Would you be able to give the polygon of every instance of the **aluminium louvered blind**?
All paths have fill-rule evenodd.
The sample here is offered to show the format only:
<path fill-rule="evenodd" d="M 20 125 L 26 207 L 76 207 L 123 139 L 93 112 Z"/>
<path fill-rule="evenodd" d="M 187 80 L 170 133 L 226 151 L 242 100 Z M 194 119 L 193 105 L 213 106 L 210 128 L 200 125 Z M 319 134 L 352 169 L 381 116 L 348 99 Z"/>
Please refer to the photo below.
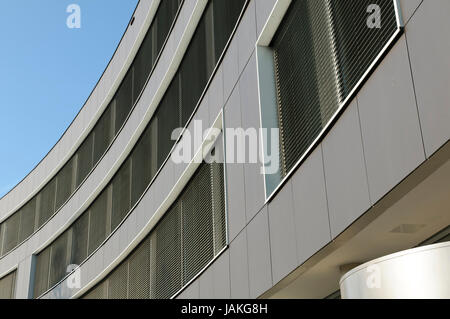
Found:
<path fill-rule="evenodd" d="M 83 298 L 92 298 L 98 295 L 99 286 L 108 285 L 108 298 L 142 298 L 165 299 L 169 298 L 179 291 L 205 267 L 226 246 L 225 206 L 223 164 L 205 164 L 201 165 L 181 194 L 153 230 L 127 258 L 109 275 L 97 286 L 87 293 Z"/>
<path fill-rule="evenodd" d="M 316 139 L 334 115 L 340 106 L 356 85 L 397 30 L 396 14 L 393 0 L 297 0 L 292 3 L 272 42 L 274 53 L 279 126 L 280 130 L 280 153 L 281 175 L 285 177 Z M 368 27 L 367 21 L 370 16 L 369 4 L 381 7 L 382 25 L 380 29 Z"/>
<path fill-rule="evenodd" d="M 0 279 L 0 300 L 3 299 L 13 299 L 15 296 L 15 289 L 16 275 L 16 271 L 14 271 L 1 278 Z"/>

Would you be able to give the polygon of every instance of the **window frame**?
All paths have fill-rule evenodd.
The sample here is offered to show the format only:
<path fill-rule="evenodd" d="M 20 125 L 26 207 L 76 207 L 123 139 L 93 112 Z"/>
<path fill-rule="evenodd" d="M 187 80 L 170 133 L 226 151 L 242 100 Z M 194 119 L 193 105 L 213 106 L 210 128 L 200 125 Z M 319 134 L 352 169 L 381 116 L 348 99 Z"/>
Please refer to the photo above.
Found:
<path fill-rule="evenodd" d="M 261 128 L 278 128 L 278 120 L 277 116 L 278 108 L 278 104 L 276 94 L 276 77 L 274 69 L 274 51 L 271 45 L 272 41 L 290 8 L 293 0 L 278 0 L 274 5 L 272 10 L 259 36 L 255 46 L 257 65 L 257 72 L 260 125 Z M 266 164 L 263 165 L 265 204 L 270 203 L 278 193 L 297 170 L 306 160 L 320 143 L 339 118 L 350 104 L 364 84 L 403 33 L 404 29 L 404 24 L 401 11 L 400 0 L 391 0 L 394 4 L 397 28 L 385 45 L 343 101 L 339 103 L 339 107 L 304 153 L 287 173 L 283 178 L 280 174 L 266 174 Z M 263 163 L 266 163 L 266 153 L 267 137 L 263 135 L 262 130 L 260 135 L 262 148 Z M 272 191 L 268 194 L 268 176 L 279 179 Z M 273 179 L 269 182 L 273 183 Z"/>

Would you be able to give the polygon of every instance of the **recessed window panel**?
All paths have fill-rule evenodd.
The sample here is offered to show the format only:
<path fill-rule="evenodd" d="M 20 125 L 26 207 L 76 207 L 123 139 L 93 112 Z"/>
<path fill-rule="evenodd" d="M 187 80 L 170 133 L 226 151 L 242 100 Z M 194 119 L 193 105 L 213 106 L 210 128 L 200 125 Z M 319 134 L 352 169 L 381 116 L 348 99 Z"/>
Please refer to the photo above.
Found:
<path fill-rule="evenodd" d="M 157 147 L 158 151 L 158 167 L 161 167 L 167 157 L 175 142 L 171 137 L 173 131 L 181 126 L 179 114 L 179 81 L 173 81 L 161 102 L 155 114 L 157 121 L 157 129 L 158 143 Z"/>
<path fill-rule="evenodd" d="M 198 169 L 185 188 L 155 227 L 134 251 L 108 276 L 100 284 L 85 295 L 86 299 L 98 294 L 98 288 L 106 283 L 109 287 L 109 298 L 171 298 L 178 292 L 210 262 L 219 254 L 226 245 L 224 177 L 223 164 L 208 164 L 204 163 Z"/>
<path fill-rule="evenodd" d="M 214 13 L 214 25 L 215 55 L 216 61 L 219 59 L 228 41 L 230 35 L 233 30 L 245 4 L 247 0 L 213 0 L 212 5 Z"/>
<path fill-rule="evenodd" d="M 49 276 L 50 254 L 51 246 L 50 246 L 37 255 L 35 263 L 36 264 L 35 268 L 34 291 L 34 298 L 36 298 L 43 294 L 49 287 Z"/>
<path fill-rule="evenodd" d="M 123 81 L 116 94 L 115 99 L 115 133 L 117 134 L 121 128 L 130 112 L 133 105 L 132 96 L 132 77 L 133 71 L 131 68 L 127 73 Z"/>
<path fill-rule="evenodd" d="M 5 299 L 14 299 L 15 293 L 16 273 L 16 271 L 14 271 L 1 278 L 0 279 L 0 300 Z"/>
<path fill-rule="evenodd" d="M 113 191 L 112 202 L 112 206 L 111 229 L 113 230 L 120 224 L 125 217 L 129 211 L 131 207 L 131 162 L 129 158 L 122 166 L 114 178 L 112 184 Z"/>
<path fill-rule="evenodd" d="M 74 166 L 76 158 L 72 156 L 72 159 L 58 172 L 57 177 L 57 181 L 56 204 L 56 210 L 58 209 L 65 203 L 72 193 L 74 189 L 74 184 L 75 178 L 74 174 L 75 166 Z"/>
<path fill-rule="evenodd" d="M 35 229 L 36 207 L 36 199 L 34 198 L 28 202 L 20 211 L 20 224 L 19 243 L 20 243 L 26 240 L 33 233 Z"/>
<path fill-rule="evenodd" d="M 85 260 L 88 254 L 88 242 L 89 220 L 89 214 L 84 214 L 72 225 L 72 241 L 71 256 L 71 260 L 70 264 L 79 265 Z"/>
<path fill-rule="evenodd" d="M 183 287 L 182 274 L 182 257 L 181 234 L 181 204 L 176 204 L 166 214 L 161 221 L 155 231 L 155 237 L 151 244 L 155 246 L 154 262 L 151 267 L 155 267 L 156 276 L 151 277 L 152 298 L 159 299 L 168 299 Z"/>
<path fill-rule="evenodd" d="M 93 163 L 97 163 L 106 151 L 112 141 L 114 134 L 113 127 L 112 108 L 108 107 L 103 114 L 96 125 L 93 132 L 94 136 L 93 151 Z M 114 104 L 115 102 L 114 100 L 110 103 Z"/>
<path fill-rule="evenodd" d="M 130 299 L 146 299 L 150 298 L 150 241 L 147 237 L 140 245 L 132 254 L 129 258 L 129 282 L 128 286 Z"/>
<path fill-rule="evenodd" d="M 14 214 L 6 220 L 4 224 L 4 228 L 3 230 L 4 232 L 3 237 L 4 235 L 3 250 L 3 254 L 5 254 L 12 250 L 12 249 L 18 245 L 19 234 L 20 218 L 20 214 Z"/>
<path fill-rule="evenodd" d="M 109 278 L 108 283 L 108 299 L 126 299 L 128 294 L 127 293 L 128 271 L 128 263 L 124 262 L 117 268 L 113 272 Z"/>
<path fill-rule="evenodd" d="M 180 69 L 181 84 L 182 118 L 182 125 L 185 125 L 193 112 L 207 83 L 207 64 L 205 63 L 206 59 L 206 27 L 205 20 L 202 19 L 197 28 L 182 62 Z"/>
<path fill-rule="evenodd" d="M 93 140 L 94 134 L 92 133 L 88 135 L 88 136 L 77 151 L 76 155 L 77 157 L 77 164 L 76 183 L 75 187 L 77 188 L 85 179 L 93 167 Z"/>
<path fill-rule="evenodd" d="M 196 187 L 188 187 L 181 198 L 182 207 L 183 235 L 183 257 L 184 255 L 183 270 L 184 282 L 191 280 L 214 256 L 214 230 L 212 208 L 212 196 L 211 179 L 209 166 L 203 166 L 195 177 L 192 182 Z"/>
<path fill-rule="evenodd" d="M 110 234 L 109 222 L 110 214 L 109 210 L 110 204 L 108 203 L 109 193 L 109 188 L 106 188 L 98 198 L 94 202 L 89 210 L 89 246 L 88 255 L 95 251 L 106 238 Z"/>
<path fill-rule="evenodd" d="M 67 266 L 69 265 L 68 260 L 68 232 L 64 232 L 62 236 L 59 237 L 56 241 L 52 243 L 51 247 L 50 260 L 50 272 L 49 283 L 50 287 L 54 285 L 64 277 L 67 273 Z"/>
<path fill-rule="evenodd" d="M 132 207 L 142 195 L 149 184 L 154 174 L 152 174 L 152 165 L 151 142 L 151 131 L 149 126 L 144 132 L 142 136 L 137 145 L 133 151 L 131 156 L 132 160 L 132 185 L 131 194 L 132 198 L 131 205 Z"/>
<path fill-rule="evenodd" d="M 38 206 L 38 211 L 39 215 L 38 222 L 38 227 L 42 226 L 53 214 L 55 211 L 55 206 L 56 184 L 56 178 L 53 178 L 42 190 L 39 194 L 38 201 L 39 205 Z"/>

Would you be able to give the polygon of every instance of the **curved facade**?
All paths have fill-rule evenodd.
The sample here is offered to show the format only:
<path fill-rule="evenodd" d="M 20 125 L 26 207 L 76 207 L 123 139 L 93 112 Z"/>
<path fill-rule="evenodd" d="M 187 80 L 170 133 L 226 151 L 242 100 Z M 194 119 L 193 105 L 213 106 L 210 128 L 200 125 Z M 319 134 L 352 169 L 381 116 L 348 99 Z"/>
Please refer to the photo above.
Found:
<path fill-rule="evenodd" d="M 352 1 L 226 0 L 140 0 L 114 56 L 82 110 L 52 150 L 28 176 L 0 200 L 0 298 L 278 298 L 325 297 L 338 290 L 341 272 L 368 260 L 416 246 L 450 224 L 447 178 L 449 170 L 448 94 L 437 83 L 449 83 L 450 68 L 445 57 L 450 49 L 441 44 L 431 66 L 437 76 L 430 75 L 422 40 L 431 48 L 439 44 L 425 34 L 447 34 L 450 24 L 430 17 L 450 10 L 446 1 L 423 1 L 371 0 L 355 5 Z"/>

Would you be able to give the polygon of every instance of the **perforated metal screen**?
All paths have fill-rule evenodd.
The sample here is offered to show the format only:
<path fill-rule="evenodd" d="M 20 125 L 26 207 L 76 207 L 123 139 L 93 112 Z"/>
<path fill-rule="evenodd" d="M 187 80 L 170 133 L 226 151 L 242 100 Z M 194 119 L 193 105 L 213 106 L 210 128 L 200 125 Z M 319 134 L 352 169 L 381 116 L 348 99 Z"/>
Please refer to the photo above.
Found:
<path fill-rule="evenodd" d="M 396 14 L 393 0 L 363 0 L 359 1 L 345 0 L 299 0 L 292 3 L 272 42 L 274 52 L 279 123 L 281 139 L 280 148 L 281 170 L 282 176 L 287 175 L 329 122 L 341 104 L 353 89 L 397 30 Z M 367 22 L 370 17 L 369 5 L 378 5 L 381 9 L 382 24 L 380 28 L 371 28 Z"/>

